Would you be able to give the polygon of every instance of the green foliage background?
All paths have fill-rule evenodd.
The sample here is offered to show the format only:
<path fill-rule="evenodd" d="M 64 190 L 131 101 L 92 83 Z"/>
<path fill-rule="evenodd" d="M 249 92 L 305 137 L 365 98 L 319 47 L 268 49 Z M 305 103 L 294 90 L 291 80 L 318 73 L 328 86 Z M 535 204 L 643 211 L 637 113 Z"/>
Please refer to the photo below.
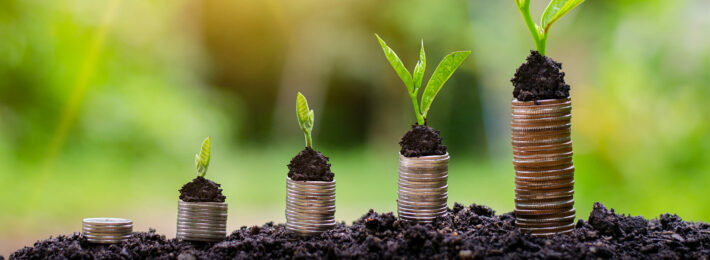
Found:
<path fill-rule="evenodd" d="M 222 184 L 230 205 L 229 229 L 283 219 L 287 162 L 304 147 L 301 132 L 293 117 L 296 91 L 302 91 L 319 117 L 313 137 L 318 149 L 330 157 L 338 184 L 337 219 L 350 222 L 371 208 L 380 211 L 395 211 L 398 140 L 414 121 L 408 99 L 372 34 L 379 33 L 412 71 L 422 37 L 430 60 L 439 60 L 452 50 L 473 50 L 471 54 L 439 94 L 429 116 L 429 125 L 441 130 L 451 154 L 450 202 L 487 204 L 502 213 L 513 209 L 513 175 L 508 128 L 512 87 L 509 80 L 534 45 L 513 1 L 454 0 L 262 1 L 28 1 L 10 0 L 0 2 L 0 210 L 0 254 L 6 255 L 20 247 L 54 234 L 78 231 L 82 217 L 109 216 L 134 218 L 137 231 L 155 227 L 163 234 L 173 235 L 179 186 L 194 177 L 193 158 L 196 148 L 205 136 L 212 136 L 212 159 L 208 177 Z M 710 92 L 710 4 L 703 0 L 626 0 L 622 1 L 587 1 L 555 24 L 547 43 L 547 54 L 562 63 L 572 89 L 577 211 L 579 218 L 587 218 L 593 202 L 600 201 L 624 213 L 652 217 L 671 211 L 688 220 L 710 221 L 710 102 L 706 102 Z M 534 1 L 531 12 L 540 14 L 546 3 Z"/>

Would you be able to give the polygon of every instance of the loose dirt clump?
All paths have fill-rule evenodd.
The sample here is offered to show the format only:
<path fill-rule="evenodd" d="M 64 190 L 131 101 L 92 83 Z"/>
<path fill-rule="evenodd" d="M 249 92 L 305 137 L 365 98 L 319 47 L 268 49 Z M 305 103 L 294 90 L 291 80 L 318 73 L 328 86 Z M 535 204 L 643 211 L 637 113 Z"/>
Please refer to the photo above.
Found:
<path fill-rule="evenodd" d="M 442 138 L 439 131 L 428 126 L 415 124 L 410 131 L 409 131 L 404 135 L 399 143 L 401 147 L 400 153 L 407 157 L 414 157 L 434 155 L 444 155 L 447 151 L 447 147 L 442 144 Z"/>
<path fill-rule="evenodd" d="M 190 182 L 183 185 L 180 190 L 180 200 L 187 202 L 224 202 L 226 198 L 222 193 L 221 185 L 205 178 L 200 176 L 198 176 Z"/>
<path fill-rule="evenodd" d="M 570 86 L 566 84 L 564 79 L 565 73 L 560 71 L 562 68 L 562 64 L 553 60 L 549 57 L 543 56 L 538 52 L 533 50 L 527 58 L 527 61 L 520 66 L 511 80 L 514 86 L 513 97 L 520 101 L 534 101 L 548 99 L 559 99 L 569 97 Z"/>
<path fill-rule="evenodd" d="M 289 170 L 288 177 L 296 181 L 333 181 L 334 175 L 330 168 L 331 166 L 328 162 L 329 158 L 307 146 L 306 148 L 293 158 L 288 165 Z"/>
<path fill-rule="evenodd" d="M 371 210 L 351 225 L 337 224 L 334 229 L 313 237 L 301 237 L 287 231 L 283 224 L 268 223 L 262 226 L 243 227 L 229 235 L 226 240 L 218 243 L 193 243 L 166 239 L 152 231 L 145 233 L 134 233 L 132 238 L 122 244 L 109 246 L 88 244 L 82 235 L 61 236 L 38 242 L 34 246 L 21 249 L 11 255 L 11 259 L 78 258 L 142 259 L 146 258 L 167 259 L 473 259 L 477 258 L 536 259 L 594 259 L 598 258 L 633 259 L 667 259 L 706 258 L 710 253 L 710 225 L 703 223 L 686 222 L 676 215 L 665 214 L 653 220 L 616 214 L 597 202 L 588 221 L 580 220 L 571 234 L 541 238 L 522 233 L 514 226 L 515 216 L 511 213 L 496 215 L 489 207 L 474 205 L 466 207 L 456 203 L 445 216 L 438 218 L 431 224 L 414 224 L 398 219 L 391 213 L 380 214 Z"/>

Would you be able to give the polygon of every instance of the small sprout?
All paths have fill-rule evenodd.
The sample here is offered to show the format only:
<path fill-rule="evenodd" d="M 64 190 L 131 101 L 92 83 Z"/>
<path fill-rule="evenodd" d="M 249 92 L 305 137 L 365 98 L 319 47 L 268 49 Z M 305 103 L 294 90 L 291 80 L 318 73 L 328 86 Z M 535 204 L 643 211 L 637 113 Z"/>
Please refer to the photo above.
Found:
<path fill-rule="evenodd" d="M 445 83 L 468 56 L 471 51 L 458 51 L 448 54 L 440 63 L 434 71 L 426 86 L 421 98 L 421 107 L 417 100 L 426 67 L 426 58 L 422 39 L 419 60 L 415 66 L 413 76 L 411 75 L 395 52 L 376 34 L 375 34 L 382 48 L 387 59 L 405 85 L 412 101 L 416 118 L 419 125 L 425 125 L 427 114 L 435 97 L 438 93 Z"/>
<path fill-rule="evenodd" d="M 312 141 L 311 134 L 314 122 L 314 111 L 309 109 L 307 101 L 305 97 L 298 91 L 297 98 L 297 116 L 300 127 L 304 133 L 307 147 L 312 148 Z"/>
<path fill-rule="evenodd" d="M 211 144 L 210 137 L 207 137 L 203 142 L 202 144 L 200 153 L 199 153 L 195 155 L 196 167 L 198 176 L 203 177 L 204 177 L 207 171 L 209 164 L 210 160 L 210 156 Z"/>
<path fill-rule="evenodd" d="M 543 13 L 541 21 L 541 26 L 539 26 L 533 22 L 529 8 L 530 0 L 515 0 L 516 3 L 531 34 L 535 42 L 537 51 L 542 55 L 545 56 L 546 44 L 550 27 L 564 15 L 585 1 L 583 0 L 552 0 Z"/>

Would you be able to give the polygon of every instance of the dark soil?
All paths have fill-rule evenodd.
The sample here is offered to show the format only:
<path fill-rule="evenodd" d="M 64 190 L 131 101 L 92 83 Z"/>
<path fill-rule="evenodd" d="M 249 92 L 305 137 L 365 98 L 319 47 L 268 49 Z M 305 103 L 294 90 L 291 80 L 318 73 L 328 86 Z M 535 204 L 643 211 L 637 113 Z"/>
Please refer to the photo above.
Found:
<path fill-rule="evenodd" d="M 203 177 L 198 176 L 190 182 L 186 183 L 180 190 L 180 199 L 186 202 L 224 202 L 226 198 L 222 193 L 221 185 Z"/>
<path fill-rule="evenodd" d="M 288 173 L 288 177 L 297 181 L 332 181 L 334 177 L 333 173 L 330 169 L 331 166 L 328 162 L 329 158 L 309 147 L 305 147 L 302 151 L 293 158 L 288 165 L 289 172 Z"/>
<path fill-rule="evenodd" d="M 548 99 L 559 99 L 569 97 L 570 86 L 566 84 L 564 79 L 565 73 L 560 71 L 563 65 L 546 56 L 542 56 L 539 52 L 532 50 L 530 55 L 527 58 L 527 62 L 523 63 L 517 70 L 514 76 L 511 80 L 514 86 L 513 97 L 520 101 L 534 101 Z"/>
<path fill-rule="evenodd" d="M 515 216 L 511 213 L 496 216 L 489 207 L 474 205 L 466 207 L 456 203 L 447 216 L 437 219 L 433 224 L 419 225 L 399 220 L 391 213 L 380 214 L 370 211 L 350 226 L 340 223 L 332 230 L 315 237 L 304 238 L 287 232 L 283 224 L 268 223 L 262 226 L 243 227 L 233 232 L 225 241 L 218 243 L 195 243 L 179 241 L 158 235 L 152 230 L 147 233 L 134 233 L 132 238 L 119 245 L 97 245 L 88 243 L 79 233 L 36 242 L 33 247 L 25 247 L 12 254 L 9 259 L 41 259 L 52 258 L 89 259 L 93 258 L 126 259 L 299 259 L 396 259 L 465 259 L 488 258 L 525 259 L 623 258 L 650 259 L 706 259 L 710 253 L 710 225 L 703 223 L 684 222 L 678 215 L 664 214 L 653 220 L 616 214 L 597 202 L 588 221 L 580 220 L 572 234 L 541 238 L 522 233 L 514 225 Z"/>
<path fill-rule="evenodd" d="M 442 138 L 439 131 L 432 128 L 426 125 L 420 125 L 416 124 L 412 125 L 412 129 L 405 134 L 399 143 L 401 147 L 400 153 L 407 157 L 414 157 L 434 155 L 444 155 L 447 151 L 447 147 L 442 144 Z"/>

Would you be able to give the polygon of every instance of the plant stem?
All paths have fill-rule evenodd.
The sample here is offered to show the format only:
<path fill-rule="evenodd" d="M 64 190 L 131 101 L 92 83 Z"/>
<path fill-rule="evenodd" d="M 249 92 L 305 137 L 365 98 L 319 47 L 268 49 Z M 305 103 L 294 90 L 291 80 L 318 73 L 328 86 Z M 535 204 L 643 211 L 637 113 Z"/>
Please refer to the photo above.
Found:
<path fill-rule="evenodd" d="M 304 130 L 305 140 L 306 138 L 306 143 L 307 147 L 312 148 L 312 142 L 311 133 L 308 131 Z"/>
<path fill-rule="evenodd" d="M 533 38 L 536 45 L 536 48 L 539 53 L 544 56 L 545 54 L 545 47 L 547 38 L 544 33 L 541 40 L 541 34 L 532 18 L 530 14 L 529 5 L 529 1 L 527 1 L 521 6 L 518 7 L 528 28 Z"/>
<path fill-rule="evenodd" d="M 421 115 L 417 99 L 417 97 L 416 93 L 410 93 L 410 97 L 412 100 L 417 122 L 420 125 L 424 125 L 425 122 L 423 116 Z"/>

